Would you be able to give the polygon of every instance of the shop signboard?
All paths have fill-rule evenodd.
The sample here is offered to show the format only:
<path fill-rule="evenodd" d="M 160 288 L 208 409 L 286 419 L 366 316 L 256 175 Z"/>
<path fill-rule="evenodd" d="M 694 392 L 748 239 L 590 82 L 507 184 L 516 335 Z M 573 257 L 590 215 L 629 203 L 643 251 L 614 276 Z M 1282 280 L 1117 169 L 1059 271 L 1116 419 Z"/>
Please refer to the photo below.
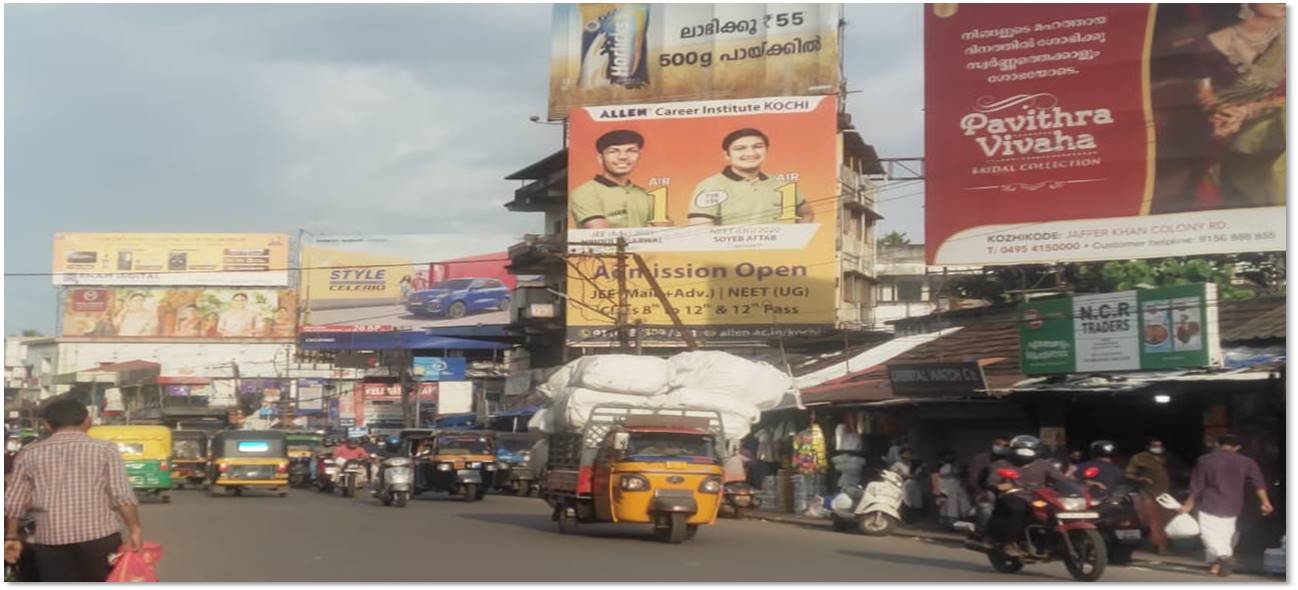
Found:
<path fill-rule="evenodd" d="M 297 296 L 294 290 L 221 287 L 174 288 L 147 287 L 131 288 L 86 288 L 73 287 L 65 289 L 60 334 L 65 337 L 83 337 L 110 340 L 138 340 L 179 339 L 213 341 L 218 340 L 244 340 L 293 341 L 296 336 Z"/>
<path fill-rule="evenodd" d="M 925 112 L 926 180 L 925 229 L 928 263 L 937 265 L 1049 263 L 1285 250 L 1286 244 L 1286 100 L 1285 15 L 1283 5 L 1038 3 L 1029 5 L 925 4 Z"/>
<path fill-rule="evenodd" d="M 324 404 L 326 380 L 314 378 L 302 378 L 297 380 L 297 409 L 299 414 L 308 415 L 322 413 Z"/>
<path fill-rule="evenodd" d="M 510 304 L 518 278 L 505 269 L 510 257 L 503 251 L 504 241 L 489 237 L 476 238 L 457 234 L 412 234 L 408 235 L 318 235 L 304 238 L 302 244 L 304 333 L 363 333 L 451 326 L 509 324 Z"/>
<path fill-rule="evenodd" d="M 986 381 L 981 365 L 976 361 L 960 362 L 910 363 L 891 364 L 886 365 L 892 389 L 896 395 L 904 397 L 961 397 L 979 395 L 985 395 Z"/>
<path fill-rule="evenodd" d="M 773 96 L 828 95 L 840 91 L 839 32 L 843 6 L 836 4 L 631 4 L 557 4 L 553 7 L 549 115 L 550 120 L 566 118 L 571 108 L 586 106 Z"/>
<path fill-rule="evenodd" d="M 1021 304 L 1019 310 L 1020 356 L 1023 373 L 1029 375 L 1189 368 L 1221 365 L 1222 357 L 1218 335 L 1216 285 L 1209 283 L 1048 299 Z"/>
<path fill-rule="evenodd" d="M 414 357 L 413 362 L 412 372 L 419 381 L 461 381 L 465 379 L 466 367 L 466 359 L 462 357 Z"/>
<path fill-rule="evenodd" d="M 437 394 L 437 415 L 444 415 L 468 413 L 473 411 L 473 383 L 469 381 L 444 381 L 438 383 Z"/>
<path fill-rule="evenodd" d="M 289 238 L 286 234 L 183 233 L 56 233 L 54 237 L 53 280 L 54 285 L 117 285 L 158 286 L 181 285 L 241 286 L 287 286 Z"/>
<path fill-rule="evenodd" d="M 837 319 L 839 147 L 836 98 L 812 96 L 576 108 L 570 112 L 568 269 L 567 340 L 571 346 L 616 346 L 615 309 L 621 276 L 625 278 L 631 324 L 639 324 L 640 342 L 675 347 L 683 342 L 648 278 L 652 276 L 683 324 L 703 343 L 818 334 L 832 327 Z M 620 239 L 645 262 L 643 269 L 628 257 L 626 270 L 619 267 L 614 244 Z"/>

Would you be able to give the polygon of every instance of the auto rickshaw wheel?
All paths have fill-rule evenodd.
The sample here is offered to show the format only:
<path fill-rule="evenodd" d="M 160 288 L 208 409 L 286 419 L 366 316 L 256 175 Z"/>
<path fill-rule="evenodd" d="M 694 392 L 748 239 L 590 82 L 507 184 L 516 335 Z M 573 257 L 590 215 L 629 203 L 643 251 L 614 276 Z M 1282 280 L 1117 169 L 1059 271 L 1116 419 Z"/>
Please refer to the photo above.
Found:
<path fill-rule="evenodd" d="M 224 495 L 224 490 L 219 486 L 215 484 L 209 484 L 207 490 L 210 496 L 215 497 Z"/>
<path fill-rule="evenodd" d="M 516 496 L 525 497 L 530 495 L 530 484 L 520 483 L 516 485 L 515 492 Z"/>
<path fill-rule="evenodd" d="M 464 489 L 464 502 L 473 502 L 479 499 L 478 489 L 476 484 L 465 484 Z"/>
<path fill-rule="evenodd" d="M 282 490 L 277 493 L 278 497 L 283 498 L 288 496 L 288 491 L 286 490 Z"/>
<path fill-rule="evenodd" d="M 163 503 L 168 503 L 168 505 L 171 501 L 171 498 L 169 494 L 164 494 L 160 496 Z"/>
<path fill-rule="evenodd" d="M 700 528 L 700 525 L 694 524 L 687 525 L 685 538 L 688 540 L 691 540 L 695 538 Z"/>
<path fill-rule="evenodd" d="M 671 544 L 681 544 L 687 537 L 688 531 L 688 527 L 687 523 L 688 515 L 678 512 L 675 512 L 662 516 L 658 519 L 657 530 L 660 539 Z"/>
<path fill-rule="evenodd" d="M 578 533 L 577 522 L 573 513 L 571 513 L 567 503 L 562 503 L 556 510 L 555 520 L 557 521 L 558 527 L 560 534 L 569 535 Z"/>
<path fill-rule="evenodd" d="M 408 502 L 409 498 L 409 494 L 406 492 L 397 492 L 394 496 L 392 500 L 393 505 L 400 508 L 406 506 Z"/>
<path fill-rule="evenodd" d="M 243 489 L 240 487 L 233 487 L 233 492 L 235 496 L 242 496 L 243 494 Z"/>
<path fill-rule="evenodd" d="M 184 490 L 185 488 L 185 484 L 181 483 L 180 484 L 176 484 L 176 489 L 179 490 Z"/>

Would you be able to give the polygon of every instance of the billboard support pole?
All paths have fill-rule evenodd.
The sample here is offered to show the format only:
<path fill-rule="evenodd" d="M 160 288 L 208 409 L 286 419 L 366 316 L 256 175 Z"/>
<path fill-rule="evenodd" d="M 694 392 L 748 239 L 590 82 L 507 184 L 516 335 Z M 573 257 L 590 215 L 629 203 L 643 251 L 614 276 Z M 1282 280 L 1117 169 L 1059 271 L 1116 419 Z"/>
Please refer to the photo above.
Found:
<path fill-rule="evenodd" d="M 616 319 L 617 330 L 620 349 L 625 352 L 629 346 L 628 320 L 629 316 L 628 295 L 626 284 L 627 265 L 626 260 L 626 239 L 618 236 L 616 244 L 617 249 L 616 270 L 618 292 L 617 296 Z"/>
<path fill-rule="evenodd" d="M 643 259 L 639 254 L 632 254 L 633 258 L 645 279 L 646 279 L 659 302 L 663 305 L 664 309 L 677 329 L 687 346 L 687 350 L 697 350 L 697 344 L 681 320 L 676 310 L 670 303 L 658 282 Z"/>

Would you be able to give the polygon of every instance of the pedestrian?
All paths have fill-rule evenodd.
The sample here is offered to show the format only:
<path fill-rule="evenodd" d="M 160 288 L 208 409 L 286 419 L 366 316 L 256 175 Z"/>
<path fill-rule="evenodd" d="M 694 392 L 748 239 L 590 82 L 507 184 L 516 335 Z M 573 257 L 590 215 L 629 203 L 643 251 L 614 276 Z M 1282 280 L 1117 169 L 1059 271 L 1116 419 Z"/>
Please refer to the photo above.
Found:
<path fill-rule="evenodd" d="M 1199 459 L 1191 475 L 1190 498 L 1177 510 L 1184 514 L 1198 508 L 1201 539 L 1205 548 L 1205 556 L 1213 575 L 1230 576 L 1234 567 L 1233 548 L 1237 541 L 1236 520 L 1242 511 L 1246 490 L 1254 492 L 1259 501 L 1261 513 L 1265 516 L 1273 512 L 1264 478 L 1258 465 L 1253 459 L 1239 453 L 1243 443 L 1238 435 L 1226 434 L 1219 438 L 1217 449 Z"/>
<path fill-rule="evenodd" d="M 931 484 L 936 503 L 939 510 L 939 521 L 942 526 L 949 527 L 953 526 L 955 522 L 963 520 L 973 512 L 973 507 L 969 496 L 965 489 L 961 468 L 957 461 L 955 453 L 949 450 L 943 452 L 939 460 L 939 470 L 931 476 Z"/>
<path fill-rule="evenodd" d="M 5 561 L 11 563 L 17 560 L 23 548 L 20 527 L 25 516 L 34 512 L 36 524 L 32 550 L 41 582 L 104 582 L 112 569 L 107 557 L 123 547 L 137 549 L 142 546 L 142 533 L 135 496 L 116 446 L 109 442 L 92 439 L 86 434 L 91 422 L 85 406 L 70 398 L 58 398 L 43 409 L 42 418 L 52 433 L 47 439 L 27 446 L 17 456 L 12 485 L 5 493 Z M 127 538 L 123 541 L 117 515 L 127 524 Z"/>
<path fill-rule="evenodd" d="M 1162 506 L 1156 501 L 1156 497 L 1170 492 L 1170 479 L 1163 440 L 1158 437 L 1152 437 L 1147 440 L 1146 450 L 1133 456 L 1126 467 L 1124 474 L 1127 479 L 1136 482 L 1140 488 L 1143 511 L 1147 519 L 1147 525 L 1150 531 L 1150 540 L 1160 556 L 1169 554 L 1168 541 L 1165 530 L 1167 519 Z"/>
<path fill-rule="evenodd" d="M 904 506 L 912 515 L 923 508 L 923 491 L 920 482 L 921 469 L 918 462 L 913 460 L 911 449 L 903 446 L 898 453 L 898 461 L 891 465 L 890 469 L 903 477 L 902 500 Z"/>

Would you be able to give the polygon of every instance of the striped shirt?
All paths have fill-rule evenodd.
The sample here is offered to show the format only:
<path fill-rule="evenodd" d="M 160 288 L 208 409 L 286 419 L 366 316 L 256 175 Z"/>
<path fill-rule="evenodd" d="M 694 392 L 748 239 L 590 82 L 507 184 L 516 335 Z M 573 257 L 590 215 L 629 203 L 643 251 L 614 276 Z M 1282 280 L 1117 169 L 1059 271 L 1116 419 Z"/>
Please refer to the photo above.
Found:
<path fill-rule="evenodd" d="M 28 445 L 17 454 L 15 468 L 5 494 L 4 510 L 7 518 L 23 518 L 30 510 L 36 518 L 35 543 L 45 545 L 62 545 L 95 540 L 120 532 L 121 528 L 115 508 L 137 502 L 126 473 L 124 463 L 114 443 L 92 439 L 83 432 L 57 432 L 45 440 Z"/>

